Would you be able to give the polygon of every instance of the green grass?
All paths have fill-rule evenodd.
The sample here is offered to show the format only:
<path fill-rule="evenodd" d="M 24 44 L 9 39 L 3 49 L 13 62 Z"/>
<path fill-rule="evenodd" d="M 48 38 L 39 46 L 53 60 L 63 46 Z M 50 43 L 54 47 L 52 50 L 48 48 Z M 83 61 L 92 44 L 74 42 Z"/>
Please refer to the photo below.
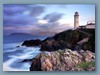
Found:
<path fill-rule="evenodd" d="M 95 62 L 92 61 L 90 62 L 85 63 L 87 62 L 81 62 L 81 63 L 76 66 L 83 69 L 89 69 L 87 68 L 95 67 Z"/>
<path fill-rule="evenodd" d="M 59 52 L 58 50 L 59 54 L 63 55 L 65 52 L 64 50 L 59 50 Z"/>
<path fill-rule="evenodd" d="M 43 52 L 42 57 L 46 57 L 46 54 L 44 53 Z"/>

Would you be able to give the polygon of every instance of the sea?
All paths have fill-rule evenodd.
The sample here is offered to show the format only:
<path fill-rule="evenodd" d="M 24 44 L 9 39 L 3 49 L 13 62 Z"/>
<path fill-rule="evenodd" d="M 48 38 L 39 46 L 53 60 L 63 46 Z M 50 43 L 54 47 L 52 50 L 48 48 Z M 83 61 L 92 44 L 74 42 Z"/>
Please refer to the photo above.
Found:
<path fill-rule="evenodd" d="M 23 61 L 25 59 L 31 59 L 37 55 L 37 54 L 41 52 L 40 49 L 40 47 L 30 47 L 22 46 L 20 45 L 24 42 L 22 41 L 25 40 L 30 39 L 31 41 L 32 37 L 28 38 L 30 37 L 26 38 L 23 39 L 23 37 L 21 38 L 19 39 L 21 40 L 17 40 L 20 38 L 13 37 L 10 36 L 8 40 L 8 35 L 6 38 L 4 35 L 3 40 L 4 40 L 3 43 L 3 71 L 29 71 L 29 70 L 31 63 L 32 62 L 20 62 Z M 42 37 L 38 38 L 38 39 L 42 39 L 42 40 L 46 38 L 47 37 L 44 37 L 40 38 Z M 36 38 L 37 37 L 33 38 L 36 39 Z"/>

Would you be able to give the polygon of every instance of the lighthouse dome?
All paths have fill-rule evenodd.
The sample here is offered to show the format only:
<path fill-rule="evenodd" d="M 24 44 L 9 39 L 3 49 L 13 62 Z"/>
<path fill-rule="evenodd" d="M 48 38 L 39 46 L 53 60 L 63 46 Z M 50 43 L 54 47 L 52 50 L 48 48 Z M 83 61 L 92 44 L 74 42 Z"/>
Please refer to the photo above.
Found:
<path fill-rule="evenodd" d="M 78 12 L 75 12 L 75 15 L 78 15 Z"/>

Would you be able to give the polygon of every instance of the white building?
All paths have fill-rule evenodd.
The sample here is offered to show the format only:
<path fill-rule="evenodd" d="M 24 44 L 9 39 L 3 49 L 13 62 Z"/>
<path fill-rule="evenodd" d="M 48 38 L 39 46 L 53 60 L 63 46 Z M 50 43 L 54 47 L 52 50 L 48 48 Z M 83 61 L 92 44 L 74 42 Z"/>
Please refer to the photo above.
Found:
<path fill-rule="evenodd" d="M 90 23 L 86 25 L 86 29 L 95 29 L 95 23 Z"/>
<path fill-rule="evenodd" d="M 90 22 L 92 23 L 87 23 L 87 24 L 83 26 L 79 26 L 79 28 L 84 29 L 95 29 L 95 23 L 94 23 Z"/>

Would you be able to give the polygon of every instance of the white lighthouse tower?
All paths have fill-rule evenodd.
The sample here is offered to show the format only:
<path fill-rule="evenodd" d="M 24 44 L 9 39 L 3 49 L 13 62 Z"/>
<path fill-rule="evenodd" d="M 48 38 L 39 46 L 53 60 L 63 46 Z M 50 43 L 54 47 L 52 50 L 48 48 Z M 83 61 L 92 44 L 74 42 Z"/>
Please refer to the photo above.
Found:
<path fill-rule="evenodd" d="M 79 25 L 79 16 L 78 12 L 75 12 L 74 17 L 74 29 L 77 29 Z"/>

